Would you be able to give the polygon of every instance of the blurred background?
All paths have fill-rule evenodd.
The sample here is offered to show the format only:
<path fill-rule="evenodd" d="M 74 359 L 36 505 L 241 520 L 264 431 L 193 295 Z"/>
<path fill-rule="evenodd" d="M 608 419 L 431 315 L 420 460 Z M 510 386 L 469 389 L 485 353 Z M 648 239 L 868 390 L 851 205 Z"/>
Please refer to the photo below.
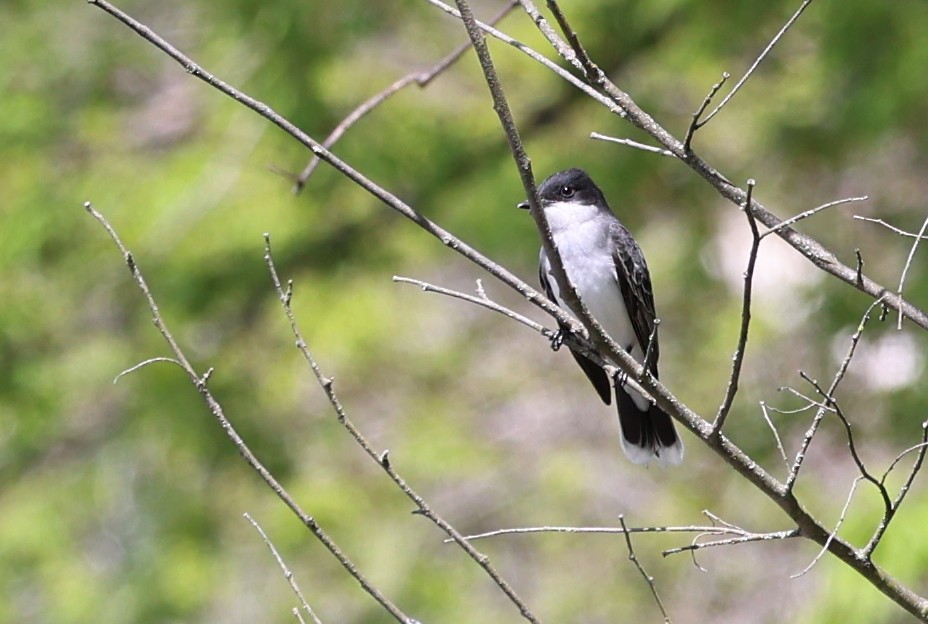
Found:
<path fill-rule="evenodd" d="M 210 387 L 253 450 L 368 576 L 406 612 L 424 622 L 518 622 L 521 617 L 481 571 L 421 516 L 339 426 L 294 345 L 262 260 L 262 232 L 271 233 L 280 272 L 295 281 L 294 306 L 308 343 L 357 425 L 432 506 L 464 534 L 522 525 L 616 526 L 621 513 L 630 526 L 705 524 L 704 508 L 752 531 L 790 529 L 786 517 L 685 433 L 687 455 L 682 468 L 634 467 L 621 454 L 614 408 L 604 406 L 566 352 L 552 353 L 542 337 L 491 312 L 390 281 L 398 273 L 471 293 L 480 278 L 491 297 L 550 326 L 550 319 L 323 164 L 298 197 L 283 172 L 300 172 L 308 152 L 263 119 L 204 85 L 105 13 L 81 1 L 6 0 L 0 11 L 0 622 L 288 622 L 295 602 L 283 576 L 243 513 L 262 523 L 324 622 L 383 622 L 389 619 L 245 464 L 178 368 L 157 363 L 112 383 L 119 371 L 167 352 L 116 249 L 81 206 L 89 199 L 116 227 L 141 266 L 176 337 L 199 371 L 215 367 Z M 867 274 L 895 290 L 913 240 L 852 217 L 863 214 L 915 232 L 926 217 L 928 4 L 921 1 L 820 0 L 812 5 L 739 94 L 695 139 L 694 149 L 736 183 L 757 179 L 756 196 L 783 219 L 834 199 L 867 194 L 870 201 L 830 209 L 799 225 L 852 267 L 859 248 Z M 681 400 L 705 417 L 713 416 L 723 395 L 740 320 L 742 278 L 751 238 L 744 217 L 684 166 L 667 158 L 587 138 L 591 131 L 646 141 L 644 136 L 511 47 L 490 44 L 538 178 L 573 165 L 587 168 L 648 254 L 661 324 L 662 379 Z M 319 140 L 359 103 L 408 72 L 428 68 L 466 38 L 461 25 L 425 2 L 128 0 L 119 4 L 223 79 L 270 105 Z M 513 207 L 525 197 L 471 52 L 426 89 L 407 88 L 349 131 L 334 153 L 534 285 L 539 242 L 529 216 Z M 739 78 L 800 2 L 592 0 L 564 7 L 595 60 L 658 121 L 682 138 L 693 111 L 724 70 Z M 674 622 L 906 622 L 909 616 L 829 556 L 793 580 L 818 552 L 814 544 L 792 541 L 702 551 L 697 559 L 659 554 L 691 537 L 645 535 L 633 541 Z M 780 386 L 808 391 L 797 371 L 829 384 L 870 299 L 822 273 L 772 236 L 761 247 L 752 330 L 740 393 L 728 422 L 729 436 L 781 479 L 787 473 L 758 403 L 789 410 L 803 406 Z M 543 621 L 662 621 L 620 535 L 543 535 L 496 537 L 478 544 Z M 900 452 L 918 442 L 926 415 L 925 332 L 873 317 L 839 395 L 859 438 L 863 459 L 880 475 Z M 839 423 L 826 417 L 796 490 L 807 508 L 828 524 L 836 523 L 856 475 Z M 928 593 L 928 501 L 920 478 L 877 553 L 877 561 L 916 592 Z M 856 545 L 865 544 L 882 509 L 874 490 L 861 486 L 839 533 Z M 771 414 L 788 452 L 794 453 L 813 413 Z M 918 251 L 907 275 L 906 294 L 914 304 L 928 308 L 925 251 Z M 500 23 L 503 30 L 552 56 L 527 17 L 517 11 Z M 490 18 L 503 3 L 473 2 L 478 17 Z"/>

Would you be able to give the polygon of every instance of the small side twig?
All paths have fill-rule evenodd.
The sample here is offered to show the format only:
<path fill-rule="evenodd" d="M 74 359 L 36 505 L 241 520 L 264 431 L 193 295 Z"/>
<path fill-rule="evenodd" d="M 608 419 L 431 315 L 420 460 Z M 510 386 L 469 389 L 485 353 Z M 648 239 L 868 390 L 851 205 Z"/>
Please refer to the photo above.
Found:
<path fill-rule="evenodd" d="M 699 127 L 704 126 L 728 103 L 747 81 L 782 37 L 792 26 L 811 3 L 813 0 L 804 0 L 801 5 L 758 56 L 749 68 L 741 78 L 713 111 L 709 113 L 703 121 L 698 124 Z"/>
<path fill-rule="evenodd" d="M 846 514 L 858 485 L 864 478 L 859 476 L 855 478 L 845 503 L 842 509 L 838 520 L 833 530 L 829 532 L 828 536 L 818 553 L 808 565 L 804 569 L 790 577 L 793 579 L 799 578 L 809 572 L 818 562 L 828 550 L 831 543 L 835 538 L 846 517 Z"/>
<path fill-rule="evenodd" d="M 478 296 L 471 295 L 431 284 L 417 279 L 400 276 L 393 276 L 393 282 L 411 284 L 417 286 L 424 292 L 433 292 L 472 303 L 501 314 L 530 328 L 546 336 L 554 335 L 551 331 L 540 324 L 522 315 L 491 300 L 482 289 L 482 284 L 478 288 Z"/>
<path fill-rule="evenodd" d="M 901 274 L 897 292 L 898 301 L 903 302 L 903 290 L 907 275 L 917 249 L 928 228 L 928 217 L 926 217 L 912 244 L 908 256 Z M 897 326 L 897 330 L 901 330 L 904 316 L 900 310 L 898 315 Z"/>
<path fill-rule="evenodd" d="M 760 405 L 763 416 L 768 426 L 771 430 L 775 438 L 778 449 L 788 471 L 791 466 L 780 436 L 777 429 L 768 413 L 768 409 L 774 409 L 772 408 L 768 408 L 767 403 L 761 400 Z"/>
<path fill-rule="evenodd" d="M 700 123 L 700 118 L 722 86 L 726 83 L 730 76 L 729 72 L 723 72 L 720 80 L 712 85 L 699 108 L 693 112 L 683 143 L 683 148 L 686 153 L 691 152 L 691 143 L 696 131 L 699 129 L 708 121 Z"/>
<path fill-rule="evenodd" d="M 636 567 L 649 586 L 652 595 L 663 616 L 665 623 L 669 624 L 671 621 L 657 591 L 656 585 L 653 577 L 647 573 L 638 558 L 633 548 L 629 532 L 624 519 L 624 515 L 619 515 L 619 522 L 622 527 L 628 554 L 629 560 L 633 562 Z"/>
<path fill-rule="evenodd" d="M 630 139 L 612 137 L 595 132 L 591 132 L 589 136 L 592 139 L 616 143 L 651 153 L 655 153 L 664 156 L 675 157 L 674 153 L 666 149 L 648 145 L 634 141 Z"/>
<path fill-rule="evenodd" d="M 893 518 L 910 490 L 915 478 L 922 468 L 928 447 L 928 421 L 922 423 L 922 442 L 900 453 L 890 465 L 879 481 L 884 484 L 890 473 L 903 457 L 913 452 L 917 452 L 916 459 L 897 496 L 890 506 L 890 510 L 881 519 L 873 535 L 861 553 L 869 560 L 885 534 Z"/>
<path fill-rule="evenodd" d="M 904 237 L 915 238 L 918 240 L 928 240 L 928 236 L 923 234 L 920 236 L 915 233 L 903 230 L 889 223 L 882 219 L 867 217 L 859 215 L 854 215 L 853 219 L 877 224 L 886 228 L 898 235 Z"/>
<path fill-rule="evenodd" d="M 315 624 L 323 624 L 306 600 L 295 579 L 295 577 L 278 551 L 258 522 L 253 519 L 249 513 L 242 514 L 252 525 L 259 534 L 264 542 L 271 552 L 278 564 L 293 592 L 299 601 L 301 606 L 309 615 Z M 296 608 L 294 610 L 299 620 L 304 621 Z"/>
<path fill-rule="evenodd" d="M 394 82 L 359 105 L 342 120 L 321 143 L 328 150 L 356 123 L 402 89 L 414 83 L 420 88 L 425 88 L 437 77 L 457 62 L 471 47 L 470 42 L 464 42 L 428 70 L 412 72 Z M 292 190 L 294 194 L 299 194 L 305 186 L 309 178 L 322 162 L 318 155 L 314 155 L 302 172 L 297 176 Z M 492 26 L 496 25 L 518 5 L 518 0 L 512 0 L 496 15 L 487 23 Z"/>
<path fill-rule="evenodd" d="M 574 53 L 585 75 L 589 80 L 594 78 L 599 69 L 593 62 L 581 43 L 577 34 L 570 24 L 556 0 L 547 0 L 547 6 L 554 16 L 561 30 Z"/>
<path fill-rule="evenodd" d="M 174 364 L 182 368 L 184 368 L 179 361 L 173 358 L 161 357 L 156 357 L 154 358 L 150 358 L 136 364 L 131 367 L 124 370 L 117 375 L 113 380 L 113 384 L 116 384 L 122 377 L 134 372 L 154 363 L 161 362 Z"/>
<path fill-rule="evenodd" d="M 801 536 L 799 529 L 788 530 L 762 533 L 750 533 L 742 536 L 706 542 L 699 542 L 695 541 L 689 545 L 669 549 L 662 551 L 663 556 L 667 556 L 684 552 L 693 552 L 698 550 L 723 546 L 730 546 L 761 541 L 768 541 L 789 539 Z M 709 534 L 703 534 L 699 537 L 702 537 Z"/>
<path fill-rule="evenodd" d="M 744 276 L 743 298 L 740 329 L 738 341 L 732 360 L 732 370 L 724 397 L 712 426 L 712 436 L 717 436 L 720 432 L 730 411 L 737 392 L 746 349 L 750 326 L 753 279 L 761 238 L 756 222 L 751 209 L 751 200 L 756 182 L 751 178 L 747 182 L 747 192 L 744 209 L 752 235 L 752 244 L 746 270 Z"/>
<path fill-rule="evenodd" d="M 812 216 L 822 211 L 832 207 L 853 202 L 867 201 L 870 198 L 867 196 L 860 196 L 841 199 L 826 203 L 811 209 L 803 212 L 783 221 L 761 234 L 761 239 L 769 235 L 791 226 L 797 222 Z"/>

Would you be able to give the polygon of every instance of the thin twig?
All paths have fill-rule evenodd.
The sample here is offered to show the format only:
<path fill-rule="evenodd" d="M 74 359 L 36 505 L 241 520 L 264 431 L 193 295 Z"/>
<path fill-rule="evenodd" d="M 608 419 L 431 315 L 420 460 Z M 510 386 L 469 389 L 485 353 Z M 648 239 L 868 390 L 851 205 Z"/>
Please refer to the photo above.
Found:
<path fill-rule="evenodd" d="M 425 88 L 438 76 L 458 61 L 471 47 L 470 42 L 461 44 L 453 51 L 439 61 L 428 70 L 412 72 L 394 82 L 359 105 L 341 121 L 321 143 L 325 148 L 330 149 L 352 126 L 395 94 L 410 84 L 414 83 L 420 88 Z M 296 179 L 293 189 L 293 194 L 298 194 L 304 187 L 309 178 L 322 161 L 319 156 L 314 156 Z M 495 26 L 518 5 L 518 0 L 512 0 L 496 15 L 488 23 Z"/>
<path fill-rule="evenodd" d="M 649 586 L 652 595 L 663 616 L 665 623 L 669 624 L 671 621 L 657 591 L 654 578 L 646 572 L 639 560 L 633 548 L 630 536 L 630 532 L 627 529 L 624 516 L 620 514 L 619 520 L 622 527 L 628 554 L 628 559 L 633 562 L 636 567 Z"/>
<path fill-rule="evenodd" d="M 698 124 L 700 128 L 709 122 L 735 95 L 751 76 L 760 64 L 766 57 L 776 44 L 802 14 L 813 0 L 804 0 L 798 9 L 780 30 L 755 60 L 744 75 L 713 111 L 706 116 L 707 117 Z"/>
<path fill-rule="evenodd" d="M 264 258 L 276 292 L 281 303 L 292 333 L 296 340 L 296 346 L 311 369 L 335 413 L 338 421 L 367 455 L 371 459 L 382 469 L 394 483 L 416 506 L 418 514 L 428 519 L 448 536 L 474 561 L 480 566 L 500 589 L 519 610 L 523 617 L 534 624 L 539 622 L 527 605 L 491 563 L 488 557 L 474 548 L 456 529 L 434 511 L 431 507 L 398 473 L 394 468 L 387 451 L 378 453 L 367 439 L 348 417 L 343 405 L 335 392 L 333 380 L 323 374 L 317 362 L 309 350 L 300 330 L 291 306 L 292 284 L 288 281 L 288 288 L 284 288 L 280 279 L 273 259 L 269 235 L 265 234 L 265 253 Z"/>
<path fill-rule="evenodd" d="M 666 149 L 652 146 L 637 142 L 629 139 L 613 137 L 594 132 L 589 135 L 591 139 L 601 140 L 620 144 L 648 152 L 671 157 L 675 157 L 673 153 Z"/>
<path fill-rule="evenodd" d="M 732 370 L 724 397 L 712 426 L 712 436 L 719 434 L 731 409 L 737 392 L 748 339 L 751 316 L 751 309 L 753 278 L 761 239 L 755 219 L 749 208 L 755 184 L 754 179 L 748 179 L 747 184 L 748 193 L 745 202 L 745 212 L 752 235 L 752 244 L 746 270 L 744 276 L 743 297 L 740 330 L 736 349 L 732 359 Z"/>
<path fill-rule="evenodd" d="M 397 620 L 405 624 L 411 624 L 415 621 L 406 615 L 360 572 L 353 562 L 311 516 L 306 513 L 254 454 L 226 416 L 223 409 L 208 388 L 207 382 L 212 369 L 200 377 L 192 366 L 168 329 L 149 287 L 132 255 L 104 216 L 94 209 L 90 202 L 85 202 L 84 207 L 105 229 L 125 259 L 133 279 L 141 292 L 151 313 L 153 323 L 169 347 L 175 358 L 201 396 L 210 411 L 245 460 L 285 504 L 326 548 L 371 597 Z"/>
<path fill-rule="evenodd" d="M 577 34 L 569 23 L 566 16 L 558 4 L 555 0 L 547 0 L 547 6 L 554 16 L 562 32 L 567 40 L 579 63 L 587 79 L 592 79 L 599 70 L 581 43 Z"/>
<path fill-rule="evenodd" d="M 703 533 L 713 535 L 744 535 L 748 533 L 736 527 L 702 526 L 664 526 L 642 527 L 584 527 L 562 526 L 542 526 L 538 527 L 524 527 L 501 529 L 464 536 L 469 540 L 475 540 L 507 535 L 517 535 L 545 533 L 592 534 L 604 534 L 637 533 L 645 534 L 658 533 Z M 446 539 L 446 543 L 450 541 Z"/>
<path fill-rule="evenodd" d="M 834 407 L 835 413 L 844 427 L 846 433 L 848 448 L 854 462 L 857 467 L 861 477 L 875 486 L 879 492 L 884 505 L 884 515 L 892 514 L 893 509 L 892 502 L 884 483 L 872 475 L 866 467 L 860 455 L 854 438 L 852 425 L 836 400 L 832 397 L 826 397 L 829 403 Z M 820 392 L 822 388 L 817 388 Z"/>
<path fill-rule="evenodd" d="M 693 552 L 698 550 L 723 546 L 729 546 L 760 541 L 767 541 L 780 540 L 801 537 L 801 533 L 799 529 L 793 529 L 789 530 L 763 533 L 753 533 L 737 537 L 707 542 L 695 542 L 689 545 L 669 549 L 662 551 L 662 556 L 667 556 L 684 552 Z"/>
<path fill-rule="evenodd" d="M 501 314 L 530 328 L 546 336 L 550 337 L 554 333 L 540 324 L 497 303 L 488 298 L 485 292 L 480 292 L 475 296 L 441 287 L 417 279 L 400 276 L 393 276 L 393 282 L 411 284 L 417 286 L 424 292 L 432 292 L 459 299 L 472 303 Z"/>
<path fill-rule="evenodd" d="M 799 221 L 812 216 L 822 211 L 832 207 L 853 202 L 867 201 L 870 198 L 867 196 L 854 197 L 841 199 L 830 202 L 803 212 L 783 221 L 772 228 L 764 232 L 761 236 L 762 239 L 772 233 L 776 233 L 782 229 L 789 227 Z"/>
<path fill-rule="evenodd" d="M 928 227 L 928 217 L 926 217 L 911 247 L 905 264 L 901 274 L 897 294 L 899 301 L 903 301 L 903 289 L 907 274 L 913 260 L 916 251 L 922 238 L 923 238 Z M 897 324 L 897 331 L 902 329 L 903 316 L 900 310 L 898 317 Z"/>
<path fill-rule="evenodd" d="M 915 478 L 921 469 L 928 449 L 928 421 L 922 423 L 922 442 L 902 452 L 891 464 L 880 480 L 884 484 L 889 474 L 902 458 L 911 452 L 917 451 L 916 459 L 895 500 L 891 504 L 889 513 L 884 514 L 873 535 L 863 550 L 863 554 L 869 561 L 874 551 L 879 544 L 900 506 L 910 490 Z"/>
<path fill-rule="evenodd" d="M 919 239 L 920 240 L 928 240 L 928 236 L 924 235 L 920 237 L 915 233 L 903 230 L 889 223 L 882 219 L 866 217 L 859 215 L 854 215 L 852 219 L 874 223 L 882 226 L 890 230 L 900 236 Z"/>
<path fill-rule="evenodd" d="M 776 427 L 772 421 L 768 413 L 768 407 L 764 401 L 760 401 L 760 405 L 763 416 L 768 426 L 773 433 L 779 451 L 788 471 L 790 467 L 789 460 L 780 436 Z"/>
<path fill-rule="evenodd" d="M 144 367 L 154 363 L 161 362 L 174 364 L 183 368 L 180 362 L 176 359 L 164 357 L 156 357 L 147 359 L 119 373 L 113 380 L 113 384 L 115 384 L 124 376 L 139 370 Z"/>
<path fill-rule="evenodd" d="M 576 51 L 568 44 L 559 38 L 554 30 L 531 0 L 520 0 L 520 4 L 525 12 L 532 20 L 538 29 L 554 48 L 562 58 L 573 66 L 582 73 L 586 74 L 586 69 L 577 56 Z"/>
<path fill-rule="evenodd" d="M 723 72 L 720 80 L 712 85 L 700 106 L 691 116 L 691 121 L 687 129 L 683 143 L 683 149 L 687 152 L 691 152 L 691 145 L 695 132 L 704 124 L 700 124 L 700 118 L 708 107 L 719 90 L 731 76 L 728 72 Z"/>
<path fill-rule="evenodd" d="M 804 569 L 789 578 L 795 579 L 801 577 L 811 570 L 814 566 L 824 555 L 828 550 L 830 544 L 835 539 L 840 528 L 844 521 L 852 499 L 858 485 L 864 477 L 858 476 L 854 480 L 846 501 L 842 509 L 838 520 L 834 528 L 829 534 L 827 539 L 817 554 L 809 564 Z"/>
<path fill-rule="evenodd" d="M 299 587 L 293 574 L 274 545 L 268 537 L 262 527 L 247 513 L 242 514 L 252 525 L 259 534 L 266 545 L 269 549 L 276 560 L 293 592 L 299 601 L 301 606 L 309 615 L 315 624 L 323 624 L 306 600 Z M 299 611 L 294 609 L 298 617 L 302 622 L 302 617 L 299 616 Z"/>
<path fill-rule="evenodd" d="M 858 285 L 862 283 L 864 263 L 861 253 L 860 248 L 855 248 L 856 264 L 856 276 L 855 281 Z"/>
<path fill-rule="evenodd" d="M 845 357 L 839 367 L 828 390 L 822 394 L 828 397 L 834 396 L 838 386 L 845 375 L 855 352 L 861 336 L 874 308 L 883 304 L 883 297 L 880 297 L 868 307 L 851 339 L 851 343 Z M 827 403 L 820 405 L 812 422 L 804 437 L 799 450 L 796 455 L 786 482 L 787 489 L 791 490 L 798 476 L 806 454 L 813 438 L 826 411 L 834 411 Z M 814 381 L 803 373 L 799 373 L 814 383 Z M 794 391 L 797 395 L 801 393 Z M 807 397 L 803 397 L 810 401 Z"/>
<path fill-rule="evenodd" d="M 515 48 L 557 75 L 605 107 L 609 111 L 620 116 L 624 116 L 625 112 L 611 97 L 602 94 L 579 78 L 538 52 L 495 28 L 480 21 L 475 21 L 476 25 L 483 31 L 498 40 Z M 425 1 L 457 19 L 461 19 L 460 11 L 439 0 L 425 0 Z M 577 64 L 576 58 L 569 47 L 565 45 L 568 57 L 572 59 L 571 64 Z M 524 7 L 525 1 L 519 0 Z M 553 34 L 553 30 L 548 26 L 549 31 Z M 542 17 L 542 23 L 546 24 Z"/>

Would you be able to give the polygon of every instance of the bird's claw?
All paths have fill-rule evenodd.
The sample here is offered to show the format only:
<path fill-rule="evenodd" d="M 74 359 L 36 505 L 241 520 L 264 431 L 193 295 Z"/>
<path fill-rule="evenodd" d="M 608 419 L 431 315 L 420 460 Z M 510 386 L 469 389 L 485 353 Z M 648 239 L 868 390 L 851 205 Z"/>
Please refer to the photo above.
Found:
<path fill-rule="evenodd" d="M 563 329 L 559 329 L 555 332 L 554 332 L 550 338 L 550 341 L 552 350 L 556 352 L 560 349 L 564 342 L 566 333 Z"/>

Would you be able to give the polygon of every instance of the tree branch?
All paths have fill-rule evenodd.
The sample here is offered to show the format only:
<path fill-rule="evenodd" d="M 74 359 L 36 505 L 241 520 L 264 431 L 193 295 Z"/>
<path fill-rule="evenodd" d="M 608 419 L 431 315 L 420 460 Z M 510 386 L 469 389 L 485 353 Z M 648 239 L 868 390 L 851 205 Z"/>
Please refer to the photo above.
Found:
<path fill-rule="evenodd" d="M 472 560 L 476 562 L 519 610 L 523 617 L 534 624 L 539 622 L 528 606 L 494 567 L 487 556 L 477 550 L 449 523 L 436 513 L 426 501 L 397 473 L 389 457 L 388 450 L 378 453 L 357 427 L 352 423 L 334 389 L 333 380 L 323 374 L 318 364 L 312 355 L 300 331 L 291 307 L 292 289 L 292 282 L 288 282 L 287 290 L 283 288 L 272 257 L 269 235 L 265 234 L 265 261 L 276 292 L 281 303 L 292 333 L 296 340 L 296 346 L 309 366 L 333 409 L 339 422 L 368 456 L 384 471 L 393 482 L 417 507 L 417 513 L 428 519 L 454 541 Z"/>
<path fill-rule="evenodd" d="M 146 281 L 132 255 L 124 245 L 117 233 L 104 216 L 94 209 L 90 202 L 85 202 L 85 208 L 105 229 L 125 259 L 133 279 L 141 292 L 151 313 L 153 323 L 168 345 L 169 349 L 196 389 L 212 414 L 244 459 L 281 500 L 325 547 L 370 596 L 398 621 L 407 624 L 414 624 L 415 620 L 406 615 L 360 572 L 353 562 L 311 515 L 307 514 L 253 453 L 226 416 L 220 404 L 213 396 L 207 385 L 212 369 L 200 376 L 191 365 L 162 318 L 159 309 Z"/>
<path fill-rule="evenodd" d="M 752 244 L 746 270 L 744 276 L 743 298 L 740 331 L 737 346 L 732 359 L 732 370 L 723 401 L 720 406 L 712 426 L 712 436 L 718 435 L 721 430 L 730 411 L 737 391 L 747 344 L 751 315 L 751 303 L 754 272 L 761 239 L 753 214 L 747 208 L 751 202 L 755 181 L 751 178 L 747 183 L 748 192 L 745 204 L 745 211 L 752 236 Z"/>

